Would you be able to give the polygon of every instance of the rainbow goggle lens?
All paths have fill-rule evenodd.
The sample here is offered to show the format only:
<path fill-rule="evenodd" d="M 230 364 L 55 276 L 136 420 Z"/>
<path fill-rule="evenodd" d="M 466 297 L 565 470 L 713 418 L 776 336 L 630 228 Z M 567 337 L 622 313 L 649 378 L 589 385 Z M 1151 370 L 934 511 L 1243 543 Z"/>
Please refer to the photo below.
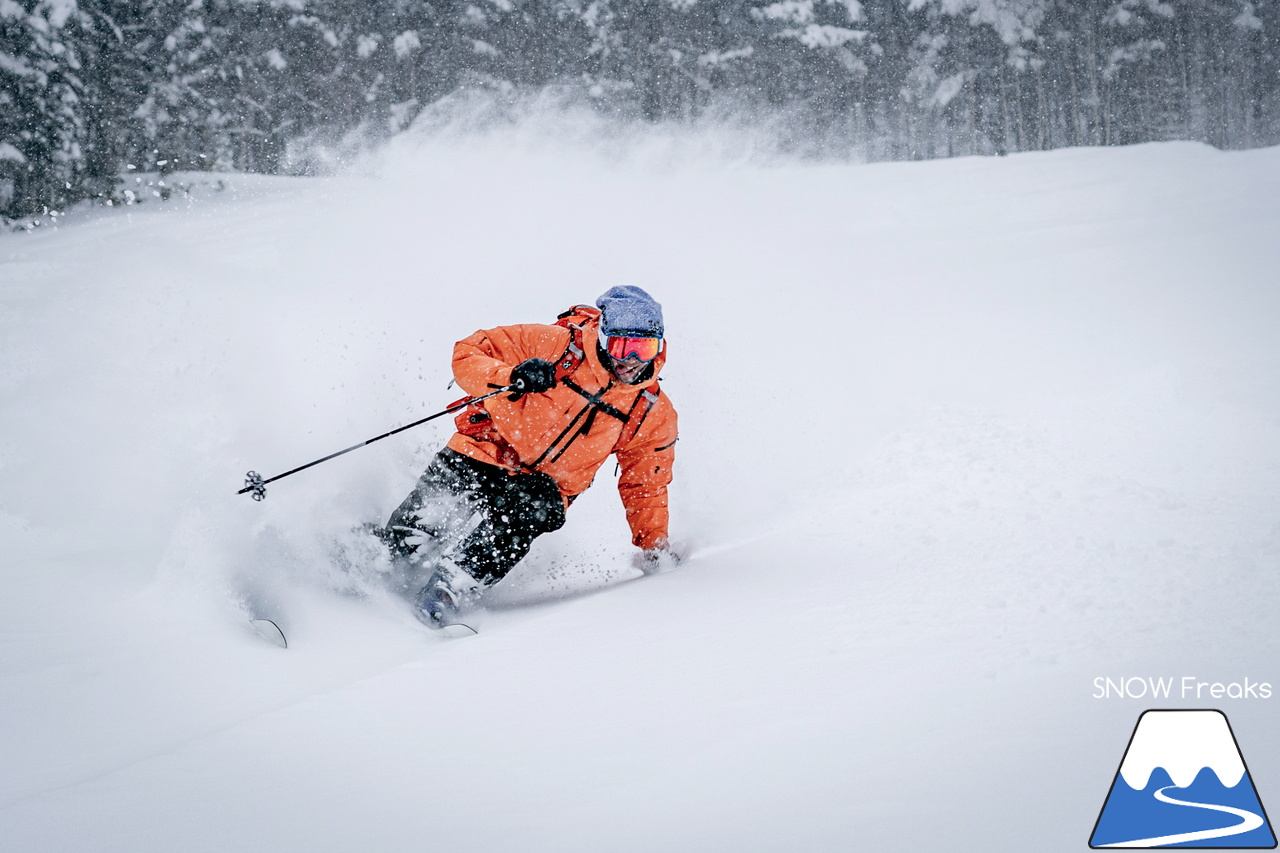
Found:
<path fill-rule="evenodd" d="M 606 350 L 611 357 L 619 361 L 634 358 L 644 363 L 651 362 L 661 352 L 662 338 L 639 336 L 608 336 Z"/>

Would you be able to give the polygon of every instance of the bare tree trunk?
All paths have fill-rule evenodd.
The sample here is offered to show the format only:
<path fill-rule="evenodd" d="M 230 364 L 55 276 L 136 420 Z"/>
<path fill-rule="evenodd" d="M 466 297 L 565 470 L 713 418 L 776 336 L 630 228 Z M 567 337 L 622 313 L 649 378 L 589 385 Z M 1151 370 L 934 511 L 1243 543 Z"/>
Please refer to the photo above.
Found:
<path fill-rule="evenodd" d="M 1090 13 L 1085 24 L 1086 50 L 1085 62 L 1088 75 L 1090 103 L 1094 114 L 1090 123 L 1090 144 L 1106 143 L 1105 136 L 1099 137 L 1099 131 L 1105 127 L 1105 117 L 1102 113 L 1103 103 L 1099 78 L 1097 17 Z M 1092 3 L 1088 9 L 1092 13 Z"/>
<path fill-rule="evenodd" d="M 1035 84 L 1037 127 L 1037 139 L 1036 144 L 1038 150 L 1047 150 L 1050 146 L 1050 138 L 1052 121 L 1042 66 L 1035 68 Z"/>
<path fill-rule="evenodd" d="M 1005 63 L 1001 62 L 999 76 L 998 98 L 1001 120 L 1001 137 L 998 143 L 997 151 L 1001 156 L 1009 154 L 1009 142 L 1012 132 L 1010 118 L 1008 112 L 1008 101 Z"/>

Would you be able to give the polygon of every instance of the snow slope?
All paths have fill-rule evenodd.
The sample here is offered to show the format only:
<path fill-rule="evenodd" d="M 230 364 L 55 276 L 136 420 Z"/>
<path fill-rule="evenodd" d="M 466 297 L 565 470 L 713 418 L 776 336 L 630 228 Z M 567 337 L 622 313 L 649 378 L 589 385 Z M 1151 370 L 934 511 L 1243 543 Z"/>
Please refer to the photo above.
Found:
<path fill-rule="evenodd" d="M 1275 626 L 1280 555 L 1280 148 L 1227 154 L 1189 143 L 887 165 L 766 165 L 638 148 L 564 148 L 501 135 L 405 139 L 360 173 L 332 179 L 229 177 L 183 201 L 69 215 L 56 230 L 0 237 L 0 835 L 7 849 L 51 851 L 1082 850 L 1139 712 L 1147 707 L 1222 707 L 1229 715 L 1264 804 L 1280 792 L 1278 700 L 1095 700 L 1095 677 L 1168 676 L 1280 684 Z M 474 639 L 446 642 L 421 630 L 347 529 L 388 515 L 448 432 L 434 423 L 272 485 L 263 504 L 235 494 L 248 468 L 272 475 L 443 407 L 451 342 L 481 327 L 546 319 L 619 283 L 643 285 L 666 305 L 671 352 L 664 385 L 682 414 L 672 533 L 695 553 L 679 570 L 637 582 L 611 468 L 497 591 Z M 254 637 L 248 617 L 275 617 L 291 638 L 287 652 Z"/>

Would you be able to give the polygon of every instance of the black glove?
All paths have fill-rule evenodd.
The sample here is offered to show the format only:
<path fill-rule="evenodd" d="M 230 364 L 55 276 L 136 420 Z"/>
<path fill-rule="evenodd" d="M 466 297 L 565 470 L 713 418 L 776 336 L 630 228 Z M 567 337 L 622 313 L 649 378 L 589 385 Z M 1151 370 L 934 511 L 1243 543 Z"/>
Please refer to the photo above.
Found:
<path fill-rule="evenodd" d="M 549 362 L 539 358 L 529 358 L 511 370 L 510 384 L 514 390 L 507 399 L 514 401 L 519 399 L 528 393 L 542 393 L 556 385 L 555 366 Z"/>

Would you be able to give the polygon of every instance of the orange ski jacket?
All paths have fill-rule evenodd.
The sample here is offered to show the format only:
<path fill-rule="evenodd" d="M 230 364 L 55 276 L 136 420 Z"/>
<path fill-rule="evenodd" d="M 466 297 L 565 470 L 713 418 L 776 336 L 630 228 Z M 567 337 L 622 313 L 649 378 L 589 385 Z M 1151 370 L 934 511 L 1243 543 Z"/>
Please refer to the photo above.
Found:
<path fill-rule="evenodd" d="M 455 418 L 459 429 L 447 446 L 471 458 L 515 472 L 540 471 L 554 478 L 567 505 L 588 487 L 610 454 L 616 454 L 620 469 L 618 486 L 635 545 L 647 549 L 665 545 L 668 537 L 668 486 L 671 481 L 677 435 L 677 413 L 655 378 L 637 385 L 621 384 L 601 361 L 597 351 L 598 309 L 579 305 L 561 317 L 561 325 L 523 324 L 478 331 L 455 345 L 452 364 L 456 383 L 474 398 L 509 384 L 512 368 L 529 358 L 541 358 L 557 367 L 557 384 L 546 392 L 509 400 L 505 394 L 468 406 Z M 654 378 L 666 363 L 666 344 L 654 362 Z"/>

